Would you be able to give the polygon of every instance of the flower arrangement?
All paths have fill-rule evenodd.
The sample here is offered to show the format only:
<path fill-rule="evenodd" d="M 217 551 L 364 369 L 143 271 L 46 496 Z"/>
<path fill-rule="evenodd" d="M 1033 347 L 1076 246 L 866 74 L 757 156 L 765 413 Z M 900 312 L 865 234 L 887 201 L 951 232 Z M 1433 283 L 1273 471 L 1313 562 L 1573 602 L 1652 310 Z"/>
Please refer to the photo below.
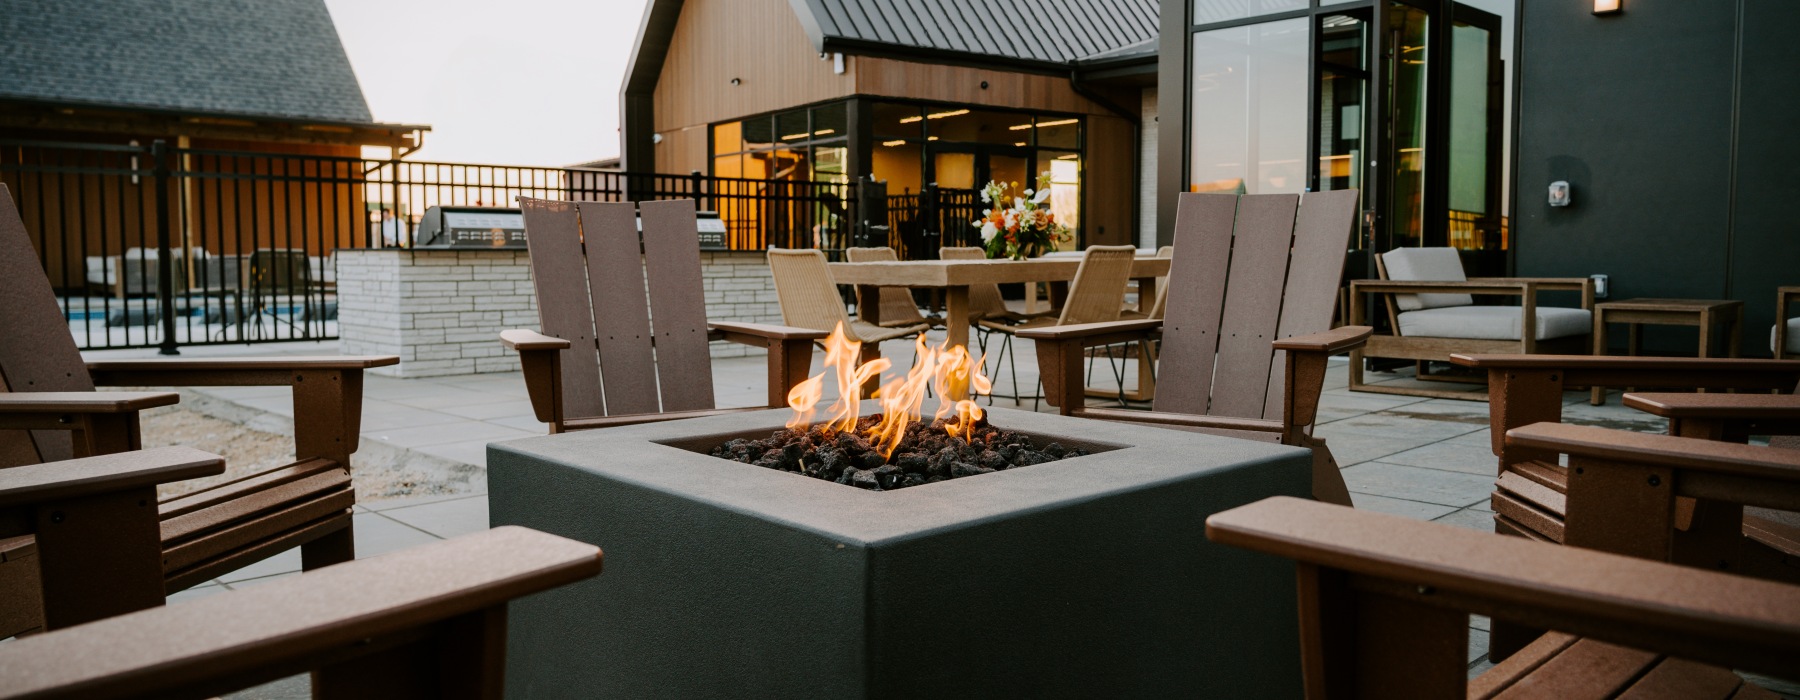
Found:
<path fill-rule="evenodd" d="M 1058 223 L 1048 204 L 1051 192 L 1049 172 L 1039 175 L 1036 188 L 1024 189 L 1021 196 L 1008 197 L 1008 188 L 1016 188 L 1019 183 L 990 182 L 980 191 L 981 201 L 994 207 L 983 210 L 981 218 L 972 224 L 980 230 L 984 249 L 989 259 L 1004 257 L 1021 260 L 1056 250 L 1058 243 L 1072 240 L 1074 234 L 1068 226 Z"/>

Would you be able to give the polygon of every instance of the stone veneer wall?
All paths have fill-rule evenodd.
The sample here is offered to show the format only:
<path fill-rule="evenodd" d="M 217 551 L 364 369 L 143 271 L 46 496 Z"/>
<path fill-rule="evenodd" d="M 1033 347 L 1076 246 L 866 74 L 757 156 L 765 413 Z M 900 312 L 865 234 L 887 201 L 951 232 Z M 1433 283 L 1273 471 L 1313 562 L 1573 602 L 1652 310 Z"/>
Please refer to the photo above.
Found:
<path fill-rule="evenodd" d="M 345 354 L 389 354 L 401 356 L 401 364 L 370 371 L 398 377 L 441 376 L 519 370 L 518 356 L 500 346 L 498 332 L 512 328 L 539 329 L 538 317 L 527 252 L 509 250 L 340 250 L 336 254 L 341 348 Z M 779 324 L 781 316 L 769 270 L 761 252 L 702 252 L 702 273 L 708 319 Z M 744 346 L 720 342 L 711 344 L 713 357 L 741 356 L 758 352 Z"/>

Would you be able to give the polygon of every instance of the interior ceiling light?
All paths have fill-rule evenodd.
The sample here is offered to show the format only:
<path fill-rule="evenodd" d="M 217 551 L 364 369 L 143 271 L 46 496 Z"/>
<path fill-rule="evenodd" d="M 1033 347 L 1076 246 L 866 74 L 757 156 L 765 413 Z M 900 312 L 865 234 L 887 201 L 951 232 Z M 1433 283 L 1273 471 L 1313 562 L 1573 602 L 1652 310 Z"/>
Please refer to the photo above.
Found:
<path fill-rule="evenodd" d="M 905 140 L 895 139 L 897 140 L 884 141 L 881 145 L 888 147 L 895 147 L 900 146 L 905 144 Z"/>
<path fill-rule="evenodd" d="M 1594 0 L 1593 14 L 1598 15 L 1619 13 L 1621 11 L 1622 0 Z"/>
<path fill-rule="evenodd" d="M 1036 128 L 1041 128 L 1065 125 L 1078 123 L 1079 119 L 1071 118 L 1062 120 L 1039 122 L 1035 124 Z M 1034 124 L 1028 124 L 1009 126 L 1009 130 L 1017 131 L 1033 128 Z"/>
<path fill-rule="evenodd" d="M 835 129 L 822 129 L 814 132 L 813 131 L 813 135 L 827 135 L 835 133 Z"/>
<path fill-rule="evenodd" d="M 900 119 L 899 123 L 905 124 L 921 122 L 924 118 L 920 116 L 911 116 Z"/>
<path fill-rule="evenodd" d="M 968 109 L 960 109 L 958 110 L 936 113 L 927 115 L 927 118 L 932 119 L 939 119 L 967 114 L 971 111 Z"/>

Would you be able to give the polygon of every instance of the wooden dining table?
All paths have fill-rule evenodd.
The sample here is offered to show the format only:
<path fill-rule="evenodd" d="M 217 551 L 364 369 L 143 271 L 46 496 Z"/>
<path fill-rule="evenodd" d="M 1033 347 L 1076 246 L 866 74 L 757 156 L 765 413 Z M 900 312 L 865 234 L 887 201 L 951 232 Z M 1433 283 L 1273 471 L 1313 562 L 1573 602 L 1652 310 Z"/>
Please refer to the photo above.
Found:
<path fill-rule="evenodd" d="M 1082 260 L 1078 258 L 1037 258 L 1022 261 L 1008 260 L 947 261 L 935 260 L 849 263 L 844 261 L 828 265 L 836 284 L 857 286 L 860 298 L 875 299 L 878 287 L 942 289 L 946 300 L 946 327 L 949 344 L 968 347 L 970 325 L 969 320 L 968 291 L 971 285 L 1050 282 L 1053 302 L 1059 302 L 1058 296 L 1066 293 L 1067 282 L 1073 280 Z M 1168 276 L 1169 258 L 1141 256 L 1135 259 L 1130 276 L 1138 283 L 1140 303 L 1155 297 L 1156 278 Z M 857 309 L 863 321 L 876 324 L 880 322 L 878 303 Z"/>

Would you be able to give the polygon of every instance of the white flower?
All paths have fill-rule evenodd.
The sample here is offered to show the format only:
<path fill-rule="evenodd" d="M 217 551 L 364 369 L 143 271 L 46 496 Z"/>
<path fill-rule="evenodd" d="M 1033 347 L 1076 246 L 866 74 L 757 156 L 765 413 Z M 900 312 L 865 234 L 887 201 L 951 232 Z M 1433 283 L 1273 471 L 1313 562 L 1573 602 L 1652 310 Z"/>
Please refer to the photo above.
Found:
<path fill-rule="evenodd" d="M 984 187 L 980 194 L 981 198 L 984 203 L 991 203 L 992 200 L 988 189 Z"/>
<path fill-rule="evenodd" d="M 989 242 L 998 234 L 998 228 L 991 222 L 982 222 L 981 229 L 981 238 L 984 244 Z"/>
<path fill-rule="evenodd" d="M 1018 216 L 1015 212 L 1008 211 L 1004 219 L 1004 224 L 1006 228 L 1011 229 L 1017 224 Z"/>
<path fill-rule="evenodd" d="M 1013 201 L 1013 205 L 1014 209 L 1025 209 L 1025 201 L 1023 198 L 1019 198 L 1015 197 Z"/>
<path fill-rule="evenodd" d="M 1038 191 L 1032 200 L 1032 204 L 1041 204 L 1047 200 L 1051 194 L 1051 190 L 1046 188 Z"/>
<path fill-rule="evenodd" d="M 1034 189 L 1028 188 L 1023 192 L 1028 197 L 1034 195 Z"/>

